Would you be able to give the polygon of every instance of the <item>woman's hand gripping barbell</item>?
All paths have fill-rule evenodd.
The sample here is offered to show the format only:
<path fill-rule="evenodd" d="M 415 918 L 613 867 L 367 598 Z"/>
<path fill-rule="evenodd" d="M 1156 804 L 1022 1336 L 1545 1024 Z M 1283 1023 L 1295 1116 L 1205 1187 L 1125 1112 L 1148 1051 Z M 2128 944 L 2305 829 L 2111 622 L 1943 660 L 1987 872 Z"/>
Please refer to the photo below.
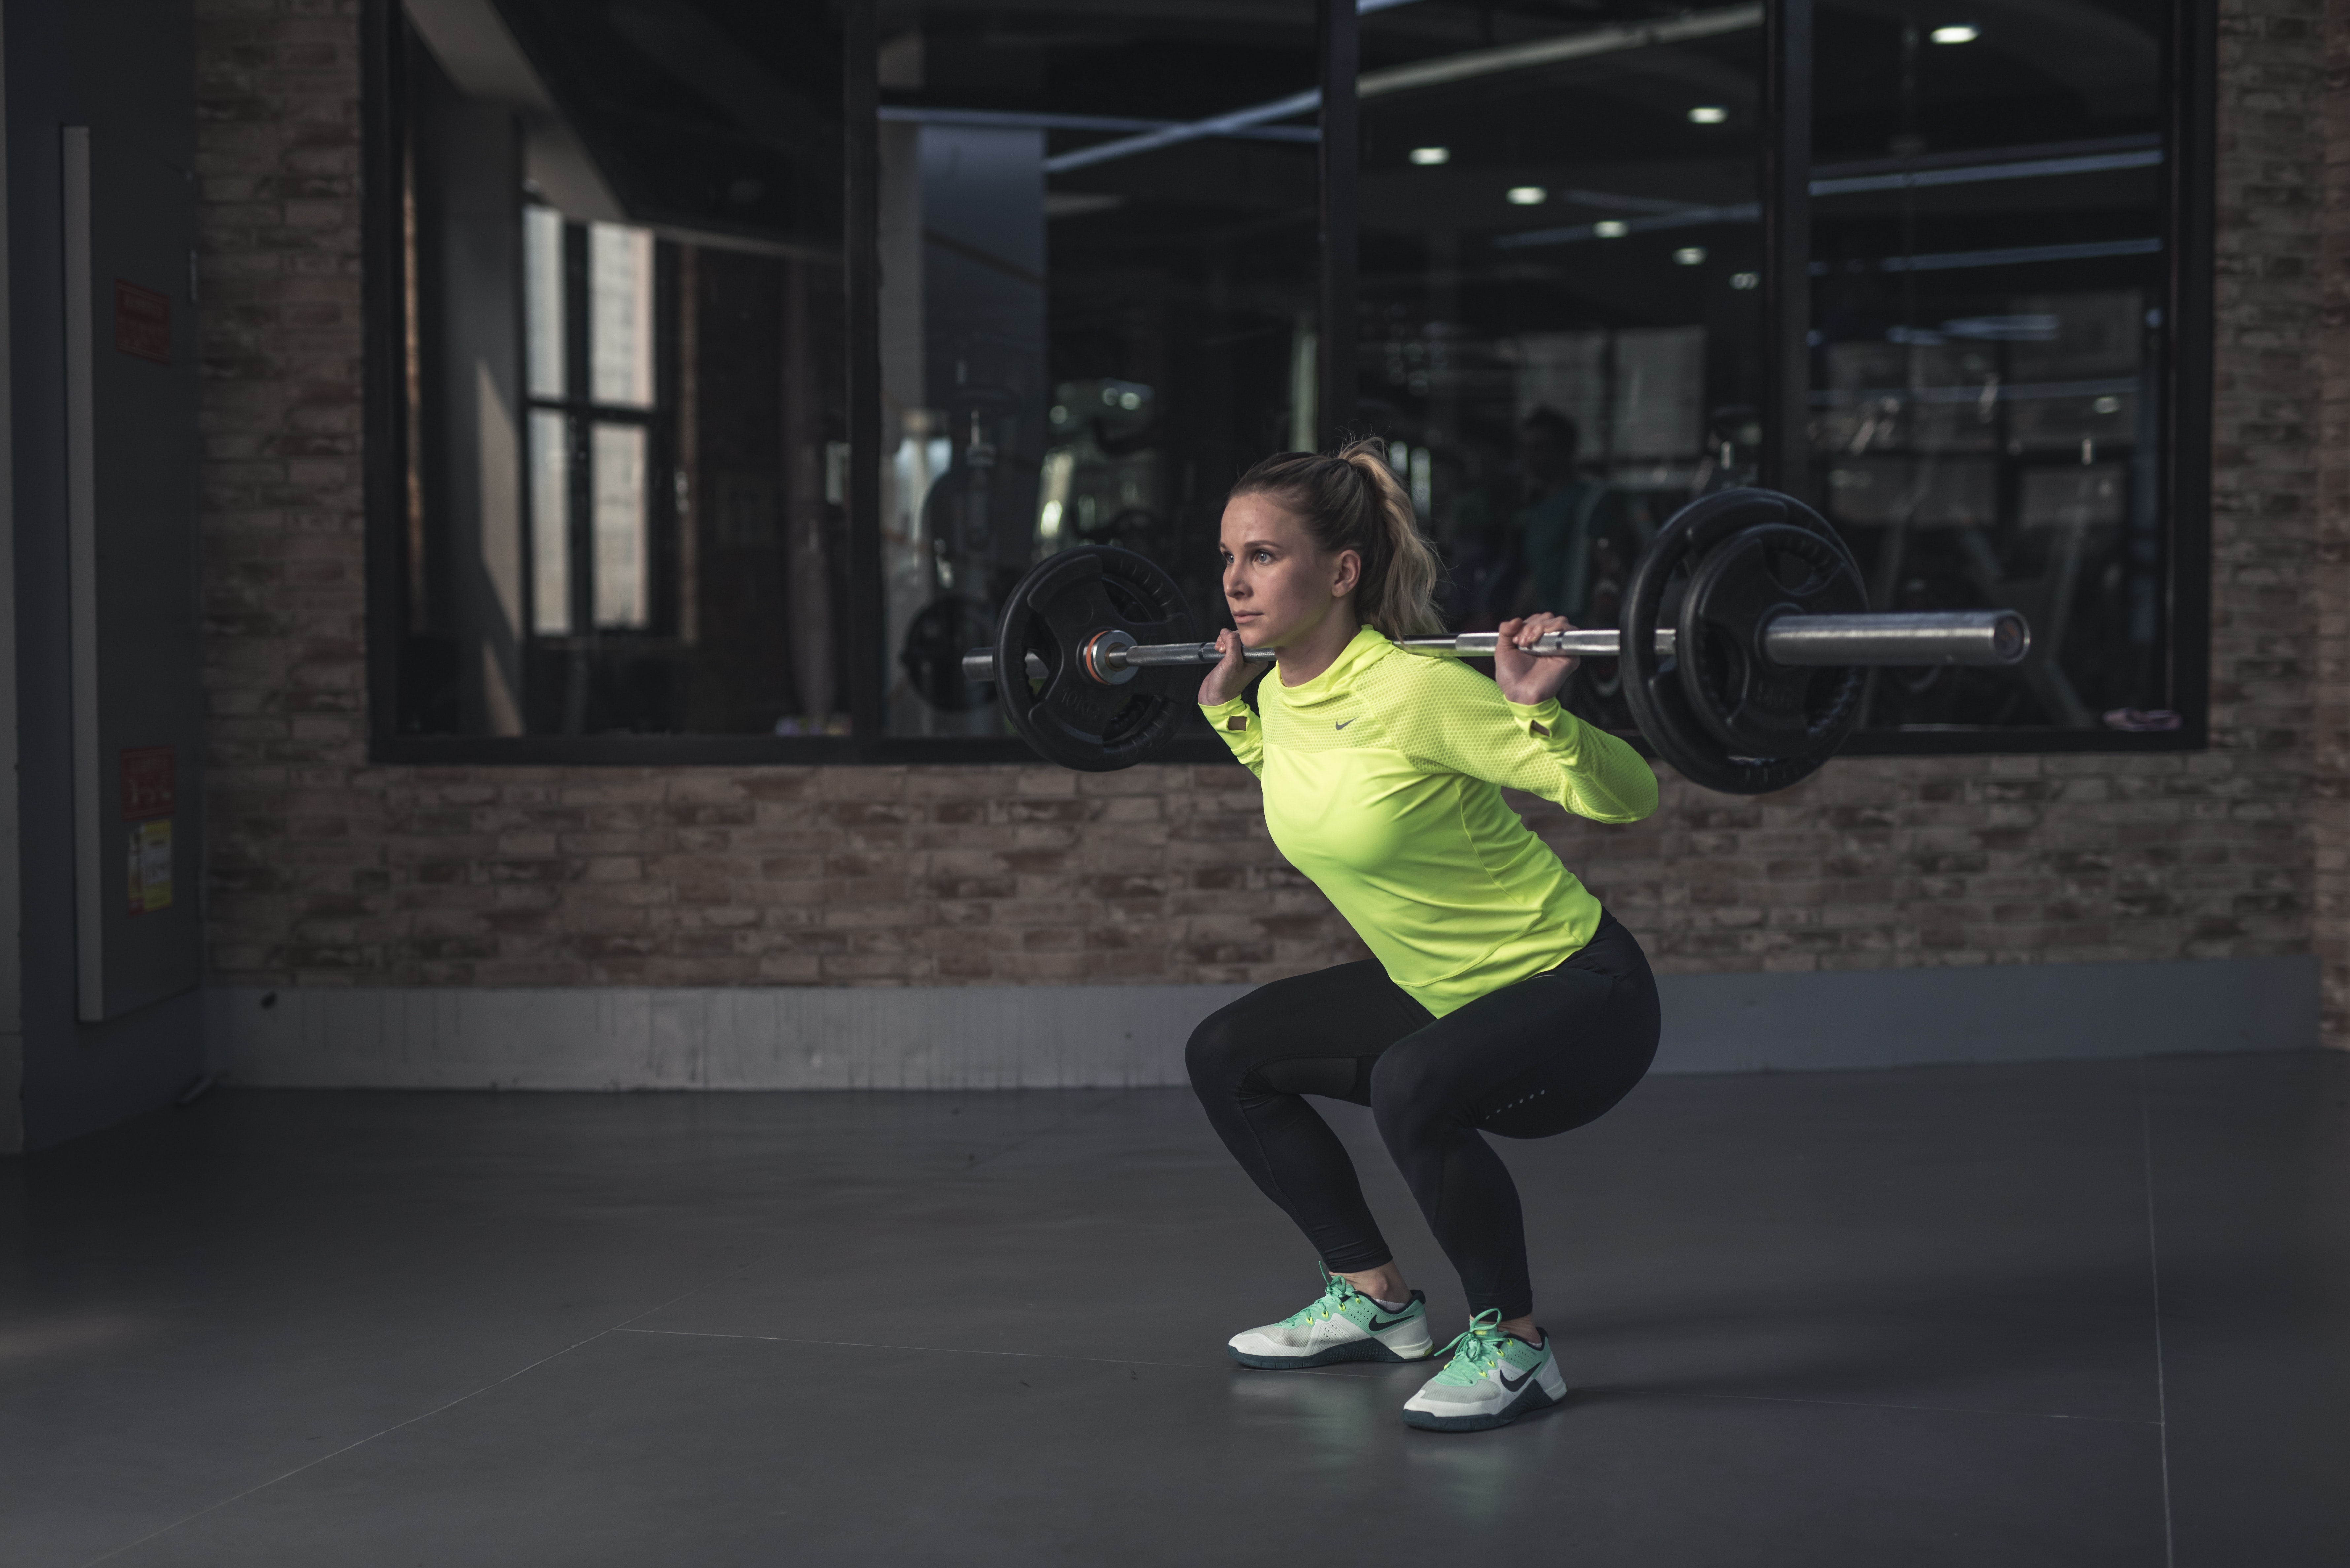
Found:
<path fill-rule="evenodd" d="M 1558 694 L 1580 662 L 1579 658 L 1540 657 L 1523 651 L 1545 634 L 1577 630 L 1566 618 L 1555 614 L 1539 613 L 1523 618 L 1504 621 L 1500 627 L 1495 656 L 1495 678 L 1506 701 L 1523 706 L 1536 706 Z"/>

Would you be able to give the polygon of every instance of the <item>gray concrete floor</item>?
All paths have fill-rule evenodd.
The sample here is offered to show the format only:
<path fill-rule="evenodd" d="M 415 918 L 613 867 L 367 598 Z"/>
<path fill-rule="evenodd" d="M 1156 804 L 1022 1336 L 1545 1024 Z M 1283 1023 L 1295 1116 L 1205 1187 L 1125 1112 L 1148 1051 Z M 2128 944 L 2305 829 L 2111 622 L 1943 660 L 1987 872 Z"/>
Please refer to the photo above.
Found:
<path fill-rule="evenodd" d="M 92 1564 L 1293 1563 L 1339 1559 L 1642 1564 L 2334 1564 L 2350 1530 L 2350 1058 L 2308 1054 L 1650 1081 L 1600 1124 L 1548 1143 L 1504 1146 L 1525 1194 L 1541 1306 L 1575 1392 L 1565 1407 L 1496 1434 L 1445 1437 L 1404 1429 L 1396 1411 L 1426 1368 L 1249 1373 L 1222 1360 L 1224 1337 L 1306 1301 L 1314 1262 L 1178 1092 L 590 1096 L 231 1092 L 0 1168 L 0 1562 L 19 1568 Z M 1457 1289 L 1359 1114 L 1336 1106 L 1376 1204 L 1446 1334 L 1461 1315 Z"/>

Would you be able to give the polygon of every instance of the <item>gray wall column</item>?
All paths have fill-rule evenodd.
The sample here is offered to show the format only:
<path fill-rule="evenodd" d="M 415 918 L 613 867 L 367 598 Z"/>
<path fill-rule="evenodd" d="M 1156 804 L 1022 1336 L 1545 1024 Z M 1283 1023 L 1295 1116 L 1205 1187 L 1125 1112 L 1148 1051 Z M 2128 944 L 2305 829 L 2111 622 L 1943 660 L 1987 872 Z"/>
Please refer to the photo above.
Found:
<path fill-rule="evenodd" d="M 1 732 L 16 766 L 0 766 L 0 788 L 14 793 L 14 827 L 0 853 L 0 946 L 20 965 L 15 993 L 22 1054 L 0 1060 L 0 1075 L 21 1060 L 22 1147 L 37 1150 L 166 1105 L 203 1069 L 203 1008 L 194 986 L 145 985 L 162 960 L 146 948 L 159 931 L 192 936 L 201 873 L 201 706 L 195 646 L 194 510 L 196 303 L 191 293 L 195 166 L 192 11 L 177 0 L 77 0 L 73 5 L 7 5 L 5 62 L 7 445 L 6 653 L 15 673 L 0 670 Z M 179 757 L 171 904 L 130 919 L 126 903 L 109 905 L 109 964 L 135 992 L 98 1023 L 78 1018 L 74 771 L 67 469 L 62 126 L 89 126 L 96 166 L 92 244 L 101 305 L 94 388 L 99 461 L 99 518 L 111 550 L 101 590 L 112 618 L 103 638 L 107 784 L 119 750 L 168 741 Z M 168 301 L 169 361 L 126 350 L 118 331 L 117 278 Z M 113 819 L 103 836 L 112 869 L 124 866 L 126 824 Z"/>

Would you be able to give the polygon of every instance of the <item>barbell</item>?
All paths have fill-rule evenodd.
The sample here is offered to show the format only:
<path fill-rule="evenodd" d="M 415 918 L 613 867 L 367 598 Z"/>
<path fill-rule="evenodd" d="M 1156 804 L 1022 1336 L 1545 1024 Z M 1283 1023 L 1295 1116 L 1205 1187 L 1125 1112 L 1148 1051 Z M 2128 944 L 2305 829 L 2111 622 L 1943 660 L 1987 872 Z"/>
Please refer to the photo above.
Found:
<path fill-rule="evenodd" d="M 2024 618 L 2009 609 L 1846 616 L 1784 616 L 1772 622 L 1762 635 L 1762 650 L 1773 663 L 1791 666 L 1974 664 L 1999 665 L 2015 662 L 2029 647 Z M 1161 666 L 1209 667 L 1222 658 L 1216 642 L 1137 645 L 1123 628 L 1098 632 L 1081 655 L 1109 684 L 1122 684 L 1140 669 Z M 1618 658 L 1621 632 L 1612 628 L 1550 633 L 1522 650 L 1536 657 Z M 1500 639 L 1497 631 L 1391 639 L 1394 646 L 1417 653 L 1465 659 L 1493 658 Z M 979 648 L 962 656 L 963 676 L 972 682 L 994 681 L 994 649 Z M 1659 657 L 1672 657 L 1678 642 L 1676 628 L 1660 626 L 1654 637 Z M 1024 666 L 1031 680 L 1045 680 L 1049 669 L 1041 655 L 1028 653 Z M 1272 649 L 1247 649 L 1242 657 L 1248 663 L 1271 663 L 1278 657 Z"/>
<path fill-rule="evenodd" d="M 1702 497 L 1669 519 L 1635 566 L 1622 595 L 1623 627 L 1548 634 L 1525 651 L 1543 657 L 1620 658 L 1632 715 L 1659 755 L 1699 785 L 1748 795 L 1784 788 L 1814 772 L 1840 749 L 1858 720 L 1868 666 L 2014 666 L 2028 655 L 2031 635 L 2023 616 L 2007 609 L 1870 614 L 1857 564 L 1828 524 L 1798 500 L 1768 490 L 1739 489 Z M 1142 761 L 1171 734 L 1193 702 L 1180 671 L 1218 662 L 1216 644 L 1199 640 L 1191 611 L 1168 574 L 1139 554 L 1111 546 L 1076 546 L 1039 562 L 1013 587 L 998 617 L 995 645 L 962 656 L 965 680 L 995 683 L 1014 729 L 1045 758 L 1082 771 L 1114 771 Z M 1426 657 L 1492 658 L 1497 632 L 1399 639 L 1396 646 Z M 1273 649 L 1247 649 L 1249 662 L 1271 662 Z"/>

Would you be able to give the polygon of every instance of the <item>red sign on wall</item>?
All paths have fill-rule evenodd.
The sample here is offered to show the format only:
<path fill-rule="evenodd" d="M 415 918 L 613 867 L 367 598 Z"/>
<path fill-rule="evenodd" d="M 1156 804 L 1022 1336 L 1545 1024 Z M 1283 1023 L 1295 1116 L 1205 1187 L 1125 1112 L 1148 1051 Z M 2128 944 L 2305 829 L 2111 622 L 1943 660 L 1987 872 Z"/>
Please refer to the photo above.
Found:
<path fill-rule="evenodd" d="M 175 810 L 175 748 L 167 745 L 124 750 L 120 754 L 122 804 L 121 814 L 124 821 L 136 822 L 171 817 Z"/>
<path fill-rule="evenodd" d="M 119 351 L 168 366 L 172 363 L 171 307 L 167 296 L 117 278 L 114 283 L 116 347 Z"/>

